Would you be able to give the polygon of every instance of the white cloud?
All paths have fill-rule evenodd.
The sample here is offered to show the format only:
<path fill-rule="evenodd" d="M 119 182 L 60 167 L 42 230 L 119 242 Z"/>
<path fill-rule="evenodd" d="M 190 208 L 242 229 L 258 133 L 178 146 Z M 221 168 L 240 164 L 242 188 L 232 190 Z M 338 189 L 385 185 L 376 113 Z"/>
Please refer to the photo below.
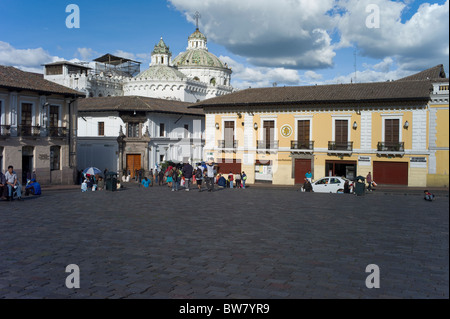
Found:
<path fill-rule="evenodd" d="M 26 71 L 42 73 L 42 64 L 65 60 L 61 58 L 56 56 L 51 56 L 48 52 L 41 48 L 31 49 L 17 49 L 12 46 L 8 43 L 0 41 L 0 65 L 5 65 L 14 66 Z"/>
<path fill-rule="evenodd" d="M 362 56 L 380 59 L 387 57 L 395 57 L 402 69 L 417 70 L 425 69 L 441 63 L 448 63 L 449 41 L 449 1 L 447 0 L 443 5 L 423 3 L 409 20 L 402 22 L 402 12 L 408 8 L 408 4 L 386 0 L 342 0 L 338 3 L 345 12 L 339 20 L 338 26 L 341 37 L 338 47 L 357 46 Z M 369 4 L 376 4 L 380 10 L 380 28 L 366 28 L 366 19 L 369 14 L 364 11 Z"/>
<path fill-rule="evenodd" d="M 280 68 L 256 67 L 251 68 L 240 63 L 227 56 L 219 56 L 220 60 L 226 63 L 231 67 L 233 72 L 232 77 L 232 86 L 238 89 L 244 89 L 250 87 L 267 87 L 272 86 L 275 82 L 279 85 L 298 85 L 301 81 L 298 71 L 290 69 Z"/>
<path fill-rule="evenodd" d="M 78 55 L 80 56 L 82 60 L 87 61 L 91 60 L 91 59 L 94 55 L 98 55 L 98 53 L 91 48 L 78 48 L 77 51 Z"/>
<path fill-rule="evenodd" d="M 332 66 L 335 55 L 328 30 L 332 30 L 335 24 L 334 18 L 326 13 L 334 7 L 334 0 L 313 1 L 305 0 L 243 0 L 169 0 L 177 10 L 184 12 L 187 20 L 193 22 L 193 13 L 202 7 L 200 25 L 202 30 L 209 39 L 225 47 L 234 54 L 248 58 L 249 62 L 255 65 L 265 67 L 282 67 L 296 69 L 326 68 Z"/>

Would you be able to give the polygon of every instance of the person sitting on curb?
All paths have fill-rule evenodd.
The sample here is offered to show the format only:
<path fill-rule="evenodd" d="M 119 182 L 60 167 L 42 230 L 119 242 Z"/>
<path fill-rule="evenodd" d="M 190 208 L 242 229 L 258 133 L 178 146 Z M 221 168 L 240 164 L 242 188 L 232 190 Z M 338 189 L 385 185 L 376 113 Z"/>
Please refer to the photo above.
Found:
<path fill-rule="evenodd" d="M 424 193 L 424 200 L 431 201 L 433 201 L 435 199 L 435 195 L 431 193 L 427 190 L 425 190 Z"/>

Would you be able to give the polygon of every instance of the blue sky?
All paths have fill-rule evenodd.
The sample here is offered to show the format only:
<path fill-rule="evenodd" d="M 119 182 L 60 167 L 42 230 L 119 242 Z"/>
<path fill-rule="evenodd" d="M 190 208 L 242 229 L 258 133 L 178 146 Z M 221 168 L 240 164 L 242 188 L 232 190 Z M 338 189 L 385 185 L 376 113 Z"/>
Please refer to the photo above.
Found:
<path fill-rule="evenodd" d="M 398 78 L 443 63 L 448 74 L 449 48 L 449 1 L 332 0 L 309 1 L 303 0 L 188 0 L 126 1 L 44 0 L 38 1 L 0 0 L 0 64 L 37 72 L 41 71 L 41 64 L 61 60 L 91 60 L 106 53 L 119 54 L 142 62 L 141 71 L 146 70 L 150 61 L 150 53 L 161 36 L 170 48 L 174 57 L 187 48 L 187 37 L 195 30 L 194 11 L 201 12 L 200 29 L 208 38 L 208 49 L 233 68 L 232 85 L 238 88 L 270 86 L 275 82 L 279 85 L 308 85 L 312 84 L 381 81 Z M 66 28 L 66 6 L 72 3 L 80 7 L 80 29 L 70 29 Z M 365 11 L 370 4 L 375 4 L 379 9 L 380 27 L 375 29 L 367 27 L 366 21 L 371 12 Z M 356 53 L 356 79 L 354 66 Z"/>

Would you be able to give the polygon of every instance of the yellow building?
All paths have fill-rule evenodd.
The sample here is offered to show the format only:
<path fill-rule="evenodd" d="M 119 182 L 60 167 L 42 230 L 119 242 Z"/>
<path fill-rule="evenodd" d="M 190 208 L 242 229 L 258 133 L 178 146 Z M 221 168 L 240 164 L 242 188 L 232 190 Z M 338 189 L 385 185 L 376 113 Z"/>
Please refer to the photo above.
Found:
<path fill-rule="evenodd" d="M 218 171 L 222 173 L 245 171 L 248 177 L 247 183 L 266 182 L 281 185 L 303 184 L 306 172 L 310 170 L 314 180 L 326 176 L 342 176 L 353 178 L 359 175 L 366 176 L 370 171 L 377 184 L 406 185 L 411 186 L 448 185 L 448 83 L 441 65 L 397 81 L 371 83 L 249 89 L 196 103 L 193 107 L 203 108 L 206 116 L 206 133 L 205 158 L 212 158 L 219 163 Z M 443 88 L 447 82 L 446 103 L 433 100 L 430 95 L 434 87 Z"/>

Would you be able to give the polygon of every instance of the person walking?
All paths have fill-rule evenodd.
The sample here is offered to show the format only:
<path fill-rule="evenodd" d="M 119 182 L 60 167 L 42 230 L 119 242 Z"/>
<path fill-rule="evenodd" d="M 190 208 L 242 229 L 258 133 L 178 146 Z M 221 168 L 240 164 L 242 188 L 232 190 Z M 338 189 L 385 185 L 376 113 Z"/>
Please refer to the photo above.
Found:
<path fill-rule="evenodd" d="M 179 186 L 181 178 L 179 169 L 176 167 L 174 167 L 172 171 L 172 191 L 178 191 Z"/>
<path fill-rule="evenodd" d="M 186 162 L 183 167 L 182 170 L 182 174 L 185 180 L 185 190 L 188 191 L 190 190 L 190 182 L 192 178 L 194 169 L 193 168 L 188 162 Z"/>
<path fill-rule="evenodd" d="M 235 174 L 234 178 L 236 187 L 237 189 L 241 188 L 241 175 L 242 174 L 239 173 Z"/>
<path fill-rule="evenodd" d="M 214 166 L 214 162 L 211 160 L 206 163 L 206 181 L 208 192 L 213 192 L 214 190 L 214 179 L 215 175 Z"/>
<path fill-rule="evenodd" d="M 234 175 L 230 170 L 229 176 L 228 174 L 228 179 L 230 187 L 231 190 L 233 187 Z"/>
<path fill-rule="evenodd" d="M 242 183 L 243 189 L 245 189 L 245 185 L 247 178 L 247 176 L 244 171 L 241 173 L 242 179 Z"/>
<path fill-rule="evenodd" d="M 372 178 L 371 173 L 370 171 L 366 177 L 366 180 L 368 184 L 368 188 L 367 189 L 368 191 L 372 191 Z"/>
<path fill-rule="evenodd" d="M 195 175 L 195 180 L 196 178 L 197 185 L 199 192 L 202 192 L 202 183 L 204 175 L 205 168 L 204 170 L 204 168 L 200 163 L 197 167 Z"/>
<path fill-rule="evenodd" d="M 308 170 L 308 171 L 305 175 L 305 179 L 306 177 L 311 184 L 312 181 L 312 174 L 310 170 Z"/>
<path fill-rule="evenodd" d="M 158 175 L 158 185 L 161 186 L 163 185 L 164 179 L 164 171 L 161 169 L 160 168 Z"/>

